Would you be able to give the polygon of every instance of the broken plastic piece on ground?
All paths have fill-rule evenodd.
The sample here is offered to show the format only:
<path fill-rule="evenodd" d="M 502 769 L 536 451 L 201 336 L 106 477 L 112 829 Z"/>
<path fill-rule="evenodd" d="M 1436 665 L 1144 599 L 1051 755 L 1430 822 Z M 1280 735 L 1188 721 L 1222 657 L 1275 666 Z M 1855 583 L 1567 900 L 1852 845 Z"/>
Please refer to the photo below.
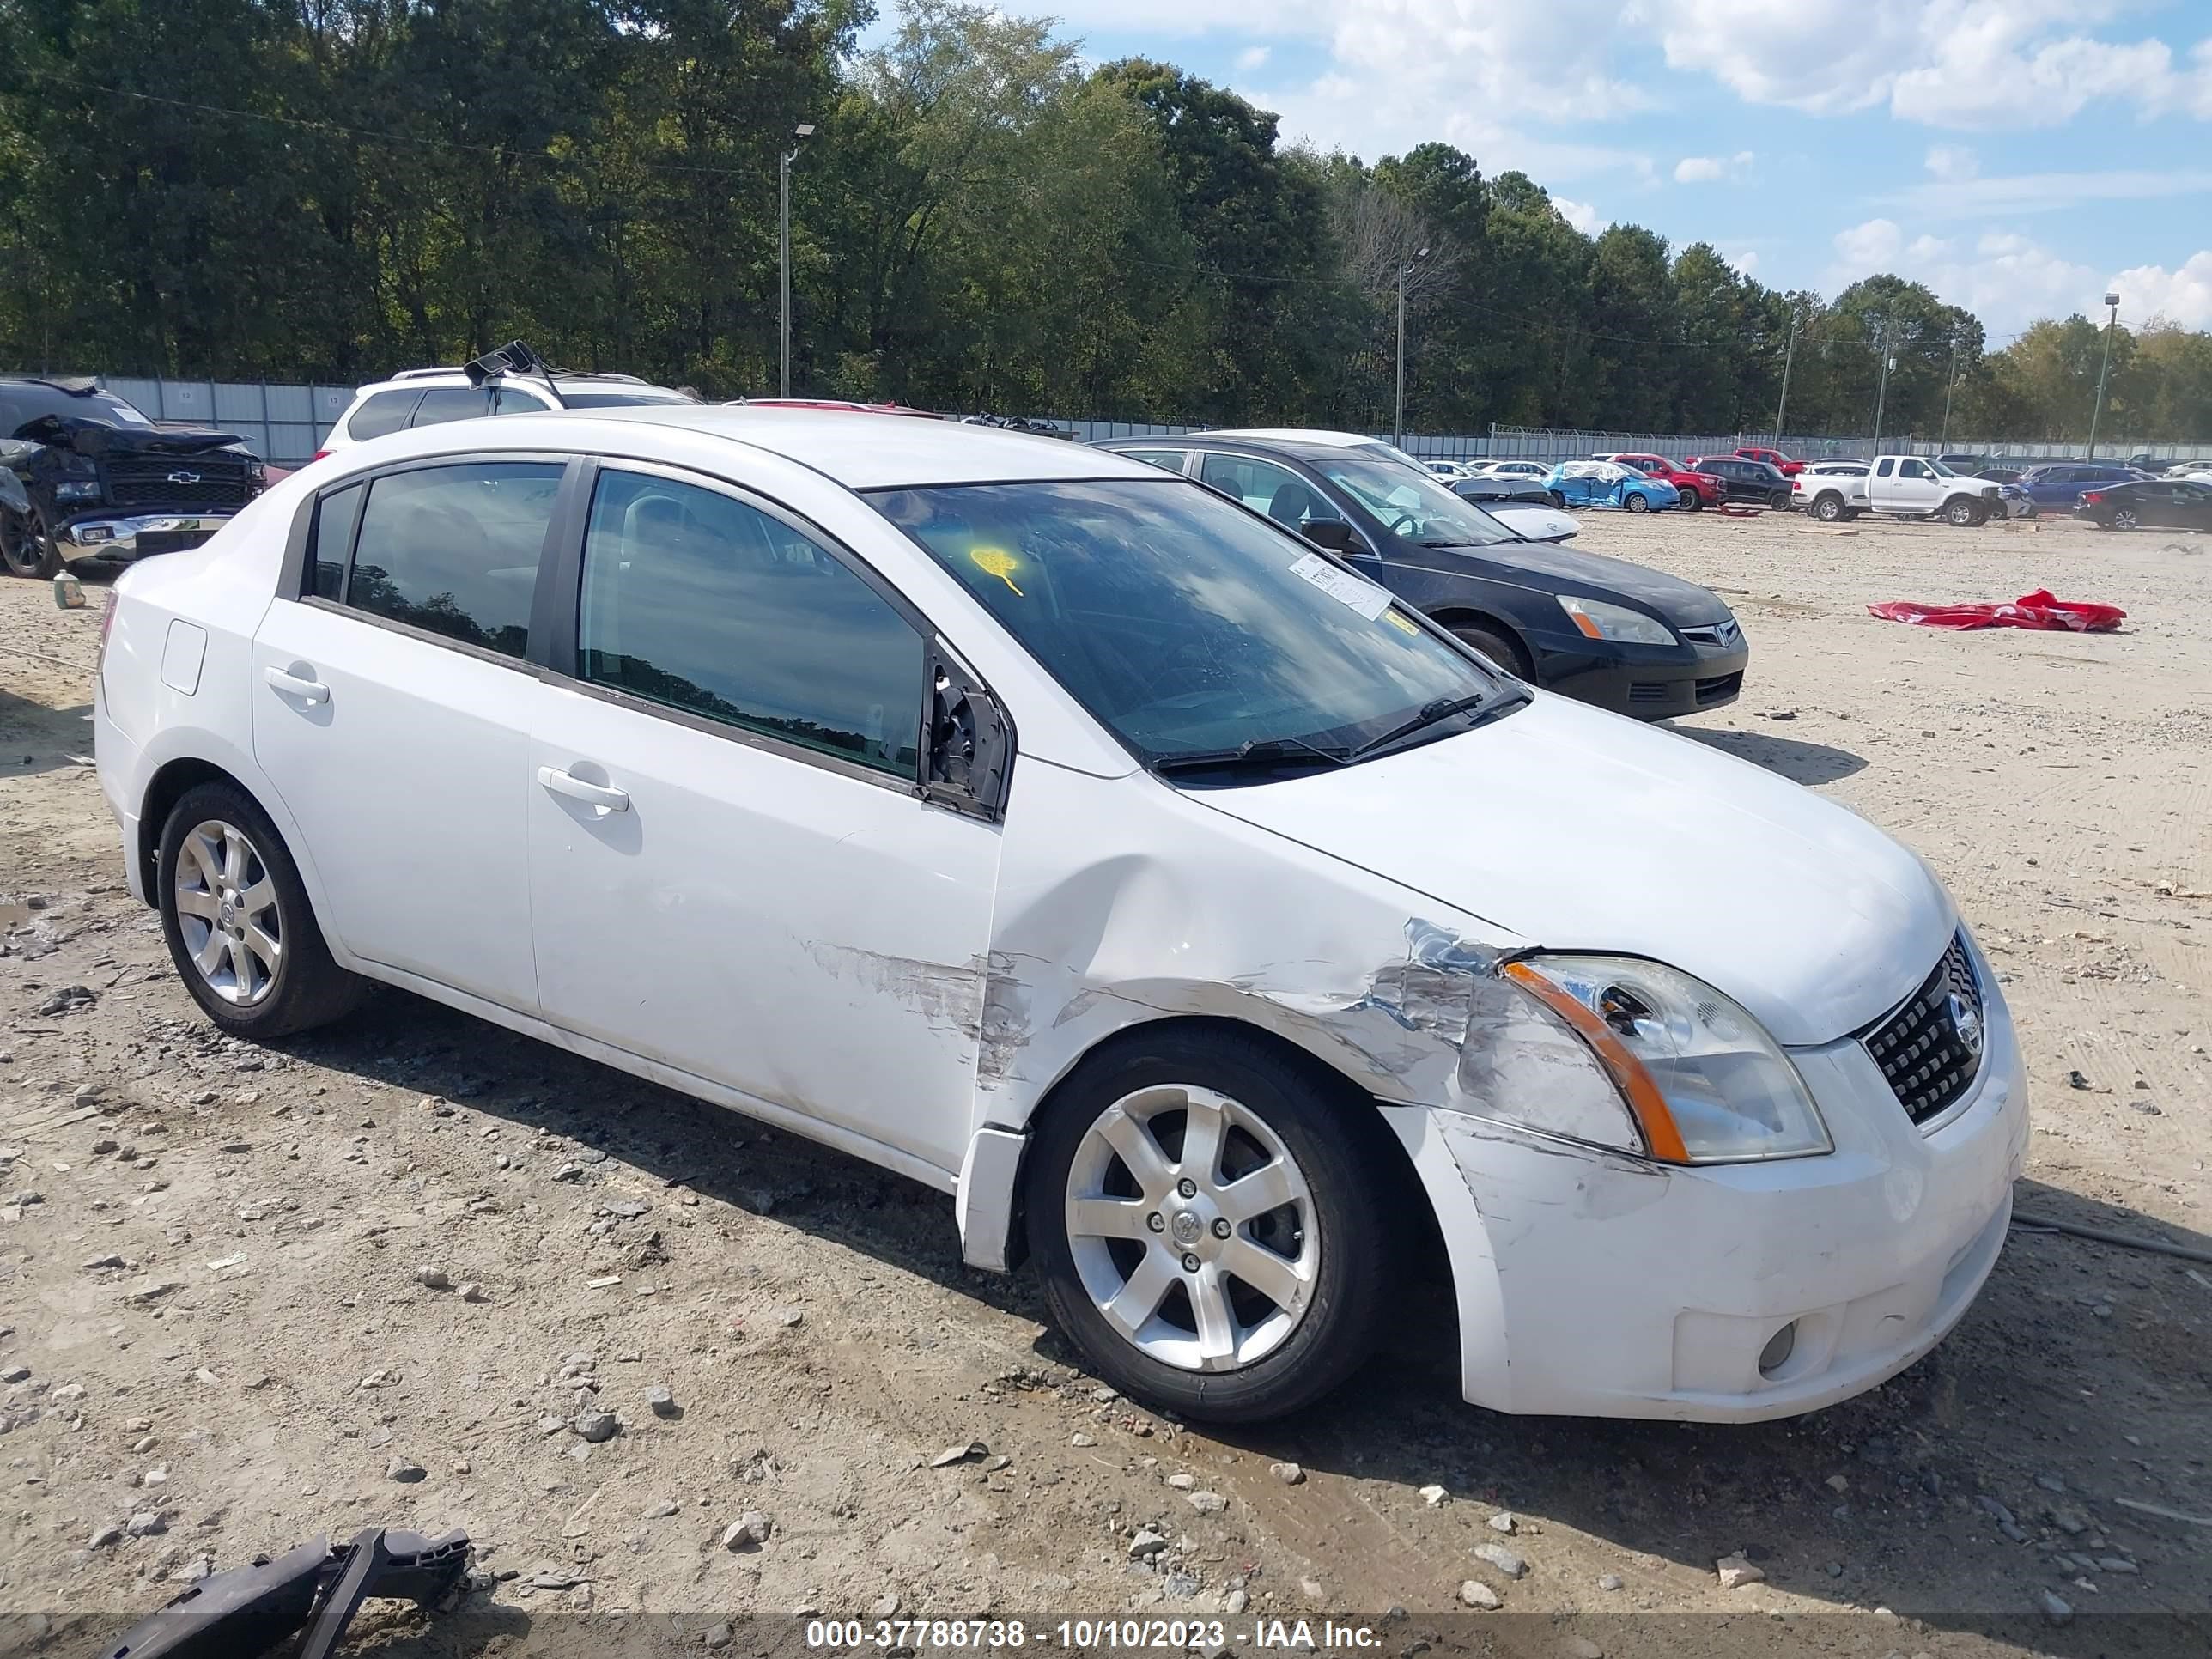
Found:
<path fill-rule="evenodd" d="M 372 1595 L 410 1598 L 428 1609 L 461 1583 L 471 1553 L 467 1534 L 458 1530 L 432 1540 L 415 1533 L 370 1527 L 345 1546 L 332 1550 L 321 1536 L 276 1559 L 212 1575 L 185 1591 L 101 1651 L 107 1659 L 246 1659 L 271 1652 L 312 1618 L 314 1626 L 294 1659 L 328 1659 L 362 1600 Z"/>
<path fill-rule="evenodd" d="M 2121 607 L 2096 602 L 2062 602 L 2046 590 L 2038 590 L 2013 602 L 1935 606 L 1905 600 L 1869 605 L 1868 610 L 1874 616 L 1892 621 L 1960 630 L 2000 627 L 2101 633 L 2115 629 L 2127 614 Z"/>

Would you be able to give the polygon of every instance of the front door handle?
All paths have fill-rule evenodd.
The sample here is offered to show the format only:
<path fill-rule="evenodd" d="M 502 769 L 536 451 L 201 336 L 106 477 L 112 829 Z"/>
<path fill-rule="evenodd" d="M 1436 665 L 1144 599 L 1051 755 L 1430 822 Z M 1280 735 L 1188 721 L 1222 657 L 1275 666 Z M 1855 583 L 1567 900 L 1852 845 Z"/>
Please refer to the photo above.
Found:
<path fill-rule="evenodd" d="M 549 766 L 540 766 L 537 771 L 537 780 L 541 786 L 553 793 L 611 811 L 628 811 L 631 800 L 626 792 L 579 778 L 567 771 Z"/>
<path fill-rule="evenodd" d="M 264 670 L 264 679 L 273 689 L 311 704 L 320 704 L 329 702 L 331 694 L 328 686 L 319 681 L 298 677 L 271 665 Z"/>

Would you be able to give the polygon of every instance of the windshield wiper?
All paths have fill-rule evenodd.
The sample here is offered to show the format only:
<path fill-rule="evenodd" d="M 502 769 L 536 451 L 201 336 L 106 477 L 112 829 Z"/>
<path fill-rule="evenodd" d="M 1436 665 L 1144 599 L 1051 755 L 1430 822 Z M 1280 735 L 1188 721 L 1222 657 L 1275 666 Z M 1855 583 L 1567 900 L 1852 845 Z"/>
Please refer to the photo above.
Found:
<path fill-rule="evenodd" d="M 1299 738 L 1251 738 L 1234 748 L 1194 751 L 1165 757 L 1153 762 L 1151 769 L 1160 775 L 1246 766 L 1269 766 L 1304 763 L 1311 759 L 1332 765 L 1346 764 L 1354 752 L 1345 748 L 1319 746 Z"/>
<path fill-rule="evenodd" d="M 1529 700 L 1529 691 L 1517 683 L 1509 683 L 1491 691 L 1451 698 L 1437 699 L 1425 705 L 1413 716 L 1352 750 L 1350 759 L 1358 760 L 1410 735 L 1462 714 L 1474 715 L 1474 726 Z"/>

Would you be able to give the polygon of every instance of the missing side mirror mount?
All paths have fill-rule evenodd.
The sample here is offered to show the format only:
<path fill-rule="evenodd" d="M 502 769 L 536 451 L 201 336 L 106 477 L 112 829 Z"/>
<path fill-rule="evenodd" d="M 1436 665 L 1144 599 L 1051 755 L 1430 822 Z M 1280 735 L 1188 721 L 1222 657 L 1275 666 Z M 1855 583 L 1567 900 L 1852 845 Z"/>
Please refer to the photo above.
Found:
<path fill-rule="evenodd" d="M 1358 544 L 1352 526 L 1346 520 L 1329 519 L 1316 519 L 1303 525 L 1301 532 L 1307 540 L 1327 550 L 1340 553 L 1348 553 L 1356 550 Z"/>
<path fill-rule="evenodd" d="M 924 797 L 968 813 L 996 821 L 1002 814 L 1012 746 L 1011 732 L 1006 718 L 978 677 L 939 642 L 931 652 L 929 672 L 931 704 L 924 788 Z"/>

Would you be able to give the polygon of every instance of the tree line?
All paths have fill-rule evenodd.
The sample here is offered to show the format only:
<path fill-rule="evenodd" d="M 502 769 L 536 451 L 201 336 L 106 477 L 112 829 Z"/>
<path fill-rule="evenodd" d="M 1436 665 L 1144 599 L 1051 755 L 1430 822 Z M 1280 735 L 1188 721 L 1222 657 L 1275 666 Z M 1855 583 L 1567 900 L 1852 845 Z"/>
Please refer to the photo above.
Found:
<path fill-rule="evenodd" d="M 2045 319 L 2003 343 L 1920 284 L 1879 274 L 1831 296 L 1763 287 L 1702 241 L 1680 248 L 1632 224 L 1585 234 L 1534 180 L 1437 143 L 1372 163 L 1285 143 L 1271 113 L 1171 65 L 1134 58 L 1094 66 L 1052 25 L 951 0 L 906 0 L 885 45 L 860 51 L 869 0 L 0 0 L 0 363 L 52 371 L 356 383 L 523 337 L 565 366 L 629 371 L 718 397 L 772 393 L 779 360 L 778 160 L 791 149 L 794 390 L 942 409 L 1115 419 L 1387 428 L 1391 419 L 1401 286 L 1407 313 L 1407 422 L 1415 431 L 1479 431 L 1491 422 L 1711 434 L 1773 428 L 1787 371 L 1790 430 L 1852 434 L 1916 431 L 1990 438 L 2079 440 L 2087 432 L 2106 338 L 2087 319 Z M 2103 434 L 2112 441 L 2212 438 L 2212 335 L 2158 322 L 2115 333 Z"/>

